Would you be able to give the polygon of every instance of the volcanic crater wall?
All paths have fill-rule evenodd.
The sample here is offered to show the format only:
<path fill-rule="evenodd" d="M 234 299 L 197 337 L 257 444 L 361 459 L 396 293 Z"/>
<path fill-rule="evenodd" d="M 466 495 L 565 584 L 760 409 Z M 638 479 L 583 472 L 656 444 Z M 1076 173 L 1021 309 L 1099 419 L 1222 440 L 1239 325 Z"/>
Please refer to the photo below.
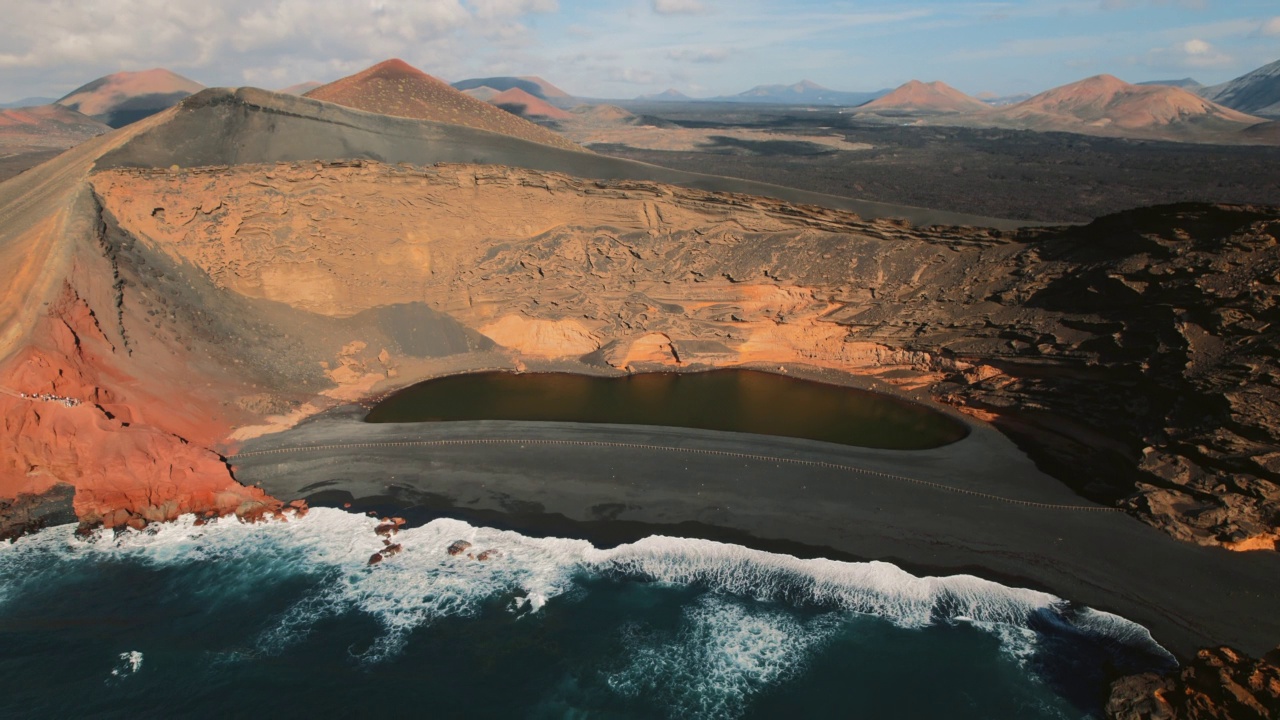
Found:
<path fill-rule="evenodd" d="M 220 329 L 199 337 L 211 367 L 237 377 L 219 399 L 255 422 L 290 422 L 334 399 L 353 399 L 438 373 L 444 358 L 456 369 L 540 358 L 630 369 L 800 363 L 874 375 L 900 384 L 931 387 L 936 396 L 995 422 L 1084 495 L 1108 502 L 1122 499 L 1140 517 L 1183 539 L 1244 549 L 1274 547 L 1280 519 L 1274 300 L 1280 269 L 1276 209 L 1202 206 L 1168 207 L 1113 216 L 1080 229 L 1001 232 L 963 228 L 914 228 L 894 221 L 864 221 L 851 213 L 638 181 L 584 181 L 555 173 L 468 164 L 414 168 L 366 163 L 289 163 L 173 171 L 113 169 L 91 178 L 95 194 L 123 246 L 201 290 L 187 305 Z M 153 330 L 197 322 L 154 305 Z M 156 298 L 182 295 L 156 286 Z"/>

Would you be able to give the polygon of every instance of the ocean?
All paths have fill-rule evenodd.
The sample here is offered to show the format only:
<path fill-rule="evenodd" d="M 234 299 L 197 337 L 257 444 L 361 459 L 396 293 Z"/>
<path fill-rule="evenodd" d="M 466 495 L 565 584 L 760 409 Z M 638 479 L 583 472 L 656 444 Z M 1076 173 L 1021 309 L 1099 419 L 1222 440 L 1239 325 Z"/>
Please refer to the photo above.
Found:
<path fill-rule="evenodd" d="M 889 563 L 800 559 L 717 542 L 656 536 L 604 550 L 582 540 L 532 537 L 441 518 L 391 537 L 403 550 L 372 566 L 368 559 L 385 546 L 372 516 L 320 507 L 287 522 L 245 524 L 229 518 L 198 526 L 192 516 L 144 530 L 76 538 L 73 526 L 55 527 L 0 547 L 0 717 L 284 717 L 757 718 L 1099 718 L 1110 680 L 1125 673 L 1172 668 L 1174 660 L 1140 625 L 1048 595 L 967 576 L 917 577 Z M 459 539 L 471 545 L 454 556 L 447 549 Z"/>

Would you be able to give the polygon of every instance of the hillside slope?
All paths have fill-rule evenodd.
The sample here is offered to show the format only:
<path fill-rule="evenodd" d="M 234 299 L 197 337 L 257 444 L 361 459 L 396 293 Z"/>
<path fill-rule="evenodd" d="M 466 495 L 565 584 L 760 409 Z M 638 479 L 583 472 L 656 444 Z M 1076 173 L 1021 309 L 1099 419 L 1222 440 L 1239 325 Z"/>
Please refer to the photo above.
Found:
<path fill-rule="evenodd" d="M 150 116 L 174 105 L 182 99 L 203 89 L 203 85 L 162 68 L 157 68 L 146 71 L 116 73 L 95 80 L 73 91 L 55 103 L 94 118 L 114 128 L 118 128 Z"/>
<path fill-rule="evenodd" d="M 1263 120 L 1216 104 L 1180 88 L 1159 85 L 1137 86 L 1108 75 L 1100 75 L 1047 91 L 1015 105 L 999 109 L 990 116 L 992 120 L 1037 130 L 1054 130 L 1182 140 L 1231 140 L 1244 129 Z"/>
<path fill-rule="evenodd" d="M 0 147 L 11 150 L 17 148 L 46 148 L 59 149 L 71 147 L 88 139 L 112 131 L 108 125 L 73 110 L 56 105 L 39 106 L 0 110 Z"/>
<path fill-rule="evenodd" d="M 466 126 L 565 149 L 582 150 L 566 138 L 466 94 L 400 60 L 388 60 L 348 77 L 306 92 L 305 97 L 379 114 Z"/>
<path fill-rule="evenodd" d="M 1272 118 L 1280 117 L 1280 59 L 1225 83 L 1198 89 L 1198 93 L 1207 99 L 1222 105 L 1245 113 Z"/>
<path fill-rule="evenodd" d="M 988 108 L 987 104 L 939 81 L 927 83 L 912 80 L 884 96 L 871 101 L 859 108 L 860 111 L 895 110 L 947 113 L 982 112 Z"/>

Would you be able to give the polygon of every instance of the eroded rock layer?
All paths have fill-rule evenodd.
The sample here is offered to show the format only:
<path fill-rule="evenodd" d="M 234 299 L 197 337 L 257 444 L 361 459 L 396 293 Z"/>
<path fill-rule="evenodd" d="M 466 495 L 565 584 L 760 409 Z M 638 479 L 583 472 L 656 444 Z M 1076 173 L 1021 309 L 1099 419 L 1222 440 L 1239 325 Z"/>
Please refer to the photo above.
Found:
<path fill-rule="evenodd" d="M 412 168 L 366 163 L 298 163 L 180 171 L 110 170 L 92 176 L 108 251 L 123 281 L 122 312 L 145 316 L 151 334 L 188 337 L 186 350 L 239 383 L 221 399 L 242 414 L 236 432 L 288 423 L 336 398 L 355 399 L 438 373 L 446 357 L 454 367 L 478 367 L 495 361 L 554 360 L 630 369 L 800 363 L 876 375 L 902 385 L 932 388 L 936 396 L 998 424 L 1084 495 L 1124 504 L 1135 514 L 1182 539 L 1243 549 L 1273 548 L 1280 523 L 1274 300 L 1280 277 L 1280 216 L 1271 208 L 1178 206 L 1121 214 L 1082 228 L 1009 232 L 962 228 L 914 228 L 894 221 L 865 221 L 850 213 L 637 181 L 585 181 L 553 173 L 469 164 Z"/>

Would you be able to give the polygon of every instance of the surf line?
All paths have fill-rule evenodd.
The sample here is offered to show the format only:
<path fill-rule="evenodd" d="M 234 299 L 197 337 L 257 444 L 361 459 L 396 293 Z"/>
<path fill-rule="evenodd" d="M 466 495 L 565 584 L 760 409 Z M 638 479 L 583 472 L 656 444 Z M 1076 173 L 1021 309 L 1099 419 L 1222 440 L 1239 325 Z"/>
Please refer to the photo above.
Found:
<path fill-rule="evenodd" d="M 647 444 L 601 441 L 550 439 L 483 439 L 426 440 L 382 442 L 348 443 L 288 447 L 242 452 L 228 458 L 234 464 L 236 458 L 332 450 L 396 447 L 417 447 L 471 445 L 548 445 L 609 447 L 718 456 L 823 468 L 919 485 L 939 490 L 989 499 L 1005 503 L 1041 509 L 1084 512 L 1124 512 L 1121 508 L 1096 505 L 1091 506 L 1045 503 L 1010 498 L 911 477 L 877 471 L 839 463 L 718 450 Z"/>

